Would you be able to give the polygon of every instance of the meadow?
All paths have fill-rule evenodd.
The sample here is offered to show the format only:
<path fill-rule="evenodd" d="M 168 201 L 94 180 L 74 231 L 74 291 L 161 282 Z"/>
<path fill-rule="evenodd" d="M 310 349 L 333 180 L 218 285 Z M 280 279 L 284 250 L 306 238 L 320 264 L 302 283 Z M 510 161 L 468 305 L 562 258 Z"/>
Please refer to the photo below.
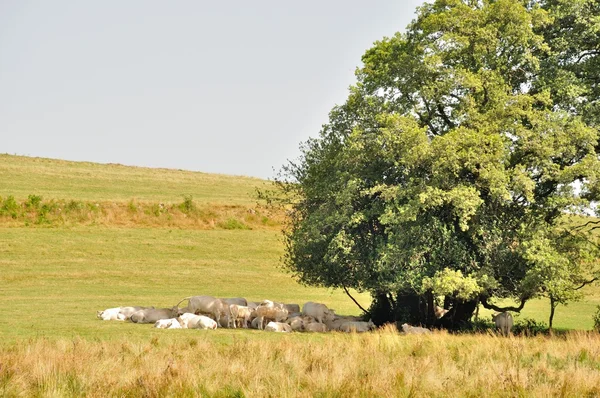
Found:
<path fill-rule="evenodd" d="M 366 335 L 270 334 L 254 330 L 158 330 L 146 325 L 96 320 L 96 310 L 123 305 L 173 306 L 184 297 L 201 294 L 223 297 L 242 296 L 254 301 L 269 299 L 301 304 L 307 301 L 321 301 L 341 314 L 358 315 L 360 311 L 342 291 L 302 286 L 278 266 L 284 250 L 280 234 L 284 216 L 256 206 L 255 189 L 266 185 L 262 180 L 174 170 L 151 169 L 0 155 L 0 302 L 3 318 L 0 327 L 0 396 L 368 396 L 526 395 L 600 396 L 600 335 L 589 332 L 571 332 L 563 336 L 501 339 L 492 334 L 462 335 L 403 336 L 389 328 Z M 585 300 L 558 307 L 554 325 L 559 329 L 591 330 L 594 310 L 600 303 L 599 288 L 591 287 Z M 528 303 L 520 317 L 547 323 L 548 302 L 539 300 Z M 369 306 L 369 295 L 352 292 L 363 306 Z M 1 210 L 10 195 L 16 204 L 15 211 Z M 489 312 L 481 311 L 481 317 L 489 320 Z"/>

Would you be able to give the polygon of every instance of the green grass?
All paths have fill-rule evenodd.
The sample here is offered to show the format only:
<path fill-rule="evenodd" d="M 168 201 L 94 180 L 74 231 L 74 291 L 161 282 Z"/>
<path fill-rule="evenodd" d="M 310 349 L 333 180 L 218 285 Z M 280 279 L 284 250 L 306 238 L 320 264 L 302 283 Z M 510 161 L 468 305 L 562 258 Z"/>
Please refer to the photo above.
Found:
<path fill-rule="evenodd" d="M 128 334 L 148 336 L 148 327 L 139 325 L 98 321 L 95 311 L 115 306 L 136 305 L 173 306 L 182 298 L 193 295 L 212 295 L 220 297 L 245 297 L 250 300 L 268 299 L 301 304 L 307 301 L 318 301 L 326 303 L 340 313 L 358 314 L 359 310 L 343 292 L 304 287 L 296 283 L 290 275 L 277 268 L 282 251 L 278 233 L 270 231 L 222 230 L 210 231 L 154 229 L 127 229 L 89 227 L 69 228 L 3 228 L 0 237 L 0 283 L 3 287 L 0 302 L 6 320 L 0 323 L 0 334 L 9 339 L 39 336 L 55 338 L 76 336 L 109 339 Z M 368 305 L 369 297 L 363 294 L 360 298 L 363 305 Z"/>
<path fill-rule="evenodd" d="M 252 204 L 256 202 L 254 195 L 256 187 L 263 187 L 268 183 L 262 179 L 168 169 L 157 169 L 85 162 L 76 162 L 0 154 L 0 196 L 14 195 L 20 201 L 32 194 L 39 195 L 46 199 L 64 199 L 108 201 L 128 201 L 132 199 L 143 201 L 183 202 L 183 195 L 191 195 L 194 201 L 204 203 Z"/>

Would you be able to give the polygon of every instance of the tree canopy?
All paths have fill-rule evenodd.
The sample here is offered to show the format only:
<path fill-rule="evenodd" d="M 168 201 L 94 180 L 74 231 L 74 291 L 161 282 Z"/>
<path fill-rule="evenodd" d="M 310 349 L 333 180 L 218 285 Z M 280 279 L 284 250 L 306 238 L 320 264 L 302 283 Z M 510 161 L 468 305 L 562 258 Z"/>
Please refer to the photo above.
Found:
<path fill-rule="evenodd" d="M 333 108 L 318 137 L 304 143 L 300 160 L 285 165 L 279 184 L 294 201 L 285 235 L 286 253 L 283 264 L 304 284 L 369 291 L 375 300 L 370 312 L 376 322 L 397 320 L 457 327 L 469 321 L 478 302 L 494 310 L 520 310 L 531 297 L 547 296 L 559 304 L 578 297 L 578 287 L 598 277 L 597 244 L 585 228 L 573 228 L 577 216 L 587 217 L 600 193 L 599 129 L 600 125 L 600 4 L 594 0 L 439 0 L 421 7 L 406 31 L 377 42 L 367 50 L 345 103 Z M 432 316 L 435 303 L 451 310 L 440 322 Z M 500 306 L 501 298 L 513 298 L 518 305 Z"/>

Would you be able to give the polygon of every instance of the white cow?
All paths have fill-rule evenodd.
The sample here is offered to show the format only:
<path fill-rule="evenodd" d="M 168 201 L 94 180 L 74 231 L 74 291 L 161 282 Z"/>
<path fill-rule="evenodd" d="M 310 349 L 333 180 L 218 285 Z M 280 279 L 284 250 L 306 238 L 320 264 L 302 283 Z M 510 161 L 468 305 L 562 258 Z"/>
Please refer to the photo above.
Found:
<path fill-rule="evenodd" d="M 346 333 L 353 332 L 360 333 L 367 332 L 376 328 L 374 324 L 371 320 L 369 322 L 359 321 L 351 321 L 343 323 L 340 327 L 339 330 Z"/>
<path fill-rule="evenodd" d="M 172 329 L 181 329 L 182 327 L 181 325 L 176 318 L 172 318 L 168 319 L 162 319 L 157 321 L 154 325 L 155 328 Z"/>
<path fill-rule="evenodd" d="M 276 322 L 272 321 L 268 323 L 264 329 L 265 331 L 280 332 L 292 332 L 291 326 L 286 323 Z"/>
<path fill-rule="evenodd" d="M 253 309 L 247 306 L 238 305 L 234 304 L 229 305 L 230 313 L 234 329 L 237 327 L 238 320 L 243 328 L 248 328 L 252 318 L 253 313 L 256 313 Z"/>
<path fill-rule="evenodd" d="M 188 300 L 188 306 L 179 310 L 179 314 L 186 313 L 210 315 L 218 324 L 223 314 L 228 320 L 230 315 L 228 305 L 221 300 L 212 296 L 193 296 L 182 299 L 176 306 L 178 306 L 182 301 Z"/>
<path fill-rule="evenodd" d="M 290 325 L 291 329 L 294 331 L 304 331 L 305 327 L 305 325 L 304 321 L 301 317 L 297 316 L 292 318 L 287 318 L 286 323 Z"/>
<path fill-rule="evenodd" d="M 508 312 L 503 312 L 501 313 L 492 315 L 492 319 L 495 323 L 496 328 L 498 329 L 503 336 L 507 336 L 510 334 L 513 323 L 513 319 L 512 315 Z"/>
<path fill-rule="evenodd" d="M 144 309 L 137 311 L 131 315 L 130 320 L 134 323 L 154 323 L 162 319 L 167 319 L 176 317 L 178 314 L 178 310 L 177 306 L 172 308 Z"/>
<path fill-rule="evenodd" d="M 120 309 L 119 313 L 124 316 L 126 320 L 129 320 L 132 314 L 140 310 L 145 309 L 154 309 L 153 305 L 149 307 L 137 306 L 126 306 L 124 307 L 120 307 Z"/>
<path fill-rule="evenodd" d="M 401 326 L 403 331 L 406 334 L 431 334 L 431 330 L 421 327 L 417 327 L 409 325 L 405 323 Z"/>
<path fill-rule="evenodd" d="M 303 305 L 302 312 L 305 315 L 312 316 L 317 322 L 321 323 L 325 323 L 329 321 L 333 321 L 335 318 L 335 314 L 333 309 L 329 309 L 326 305 L 320 303 L 308 302 Z"/>
<path fill-rule="evenodd" d="M 217 329 L 217 322 L 209 317 L 202 315 L 197 315 L 190 313 L 185 313 L 178 316 L 177 320 L 181 325 L 182 328 L 195 329 L 210 329 L 212 330 Z"/>
<path fill-rule="evenodd" d="M 339 331 L 341 326 L 342 325 L 347 322 L 359 321 L 363 321 L 361 317 L 353 316 L 341 316 L 337 315 L 331 320 L 327 320 L 324 322 L 328 329 L 328 330 L 333 331 Z"/>
<path fill-rule="evenodd" d="M 312 323 L 306 323 L 304 326 L 304 330 L 308 332 L 327 332 L 328 330 L 326 325 L 322 323 L 314 322 L 310 322 Z"/>
<path fill-rule="evenodd" d="M 112 308 L 106 309 L 102 311 L 97 311 L 97 316 L 98 318 L 106 321 L 109 320 L 116 320 L 123 321 L 126 319 L 125 316 L 120 314 L 120 307 L 115 307 L 117 308 Z"/>

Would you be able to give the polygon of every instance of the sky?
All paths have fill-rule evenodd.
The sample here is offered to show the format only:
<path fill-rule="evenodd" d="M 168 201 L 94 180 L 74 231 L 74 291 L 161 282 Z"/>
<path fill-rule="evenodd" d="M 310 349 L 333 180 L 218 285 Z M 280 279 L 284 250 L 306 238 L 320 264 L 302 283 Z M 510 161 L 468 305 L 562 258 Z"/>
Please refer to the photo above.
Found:
<path fill-rule="evenodd" d="M 310 137 L 317 137 L 332 107 L 345 101 L 349 86 L 355 83 L 354 71 L 361 63 L 361 56 L 376 41 L 404 30 L 422 1 L 347 0 L 263 1 L 165 1 L 143 0 L 111 1 L 55 1 L 0 0 L 0 153 L 93 162 L 181 169 L 214 173 L 273 178 L 282 165 L 300 156 L 299 145 Z"/>

